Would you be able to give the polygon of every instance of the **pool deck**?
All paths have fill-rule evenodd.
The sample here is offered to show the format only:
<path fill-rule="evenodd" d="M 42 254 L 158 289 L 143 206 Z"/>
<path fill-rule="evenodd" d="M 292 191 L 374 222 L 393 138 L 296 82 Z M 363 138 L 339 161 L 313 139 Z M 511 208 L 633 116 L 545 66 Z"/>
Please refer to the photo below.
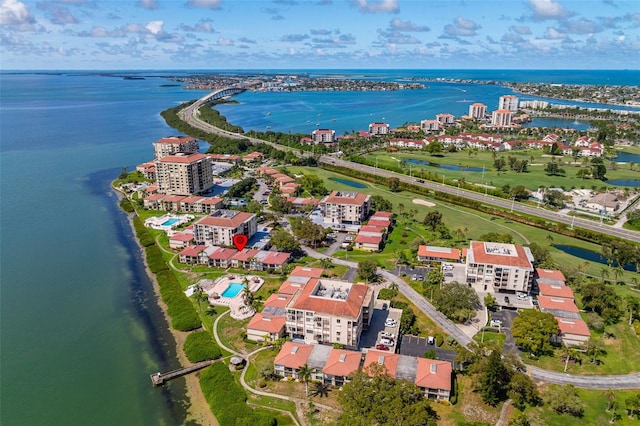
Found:
<path fill-rule="evenodd" d="M 253 293 L 257 292 L 265 281 L 258 276 L 244 275 L 228 275 L 219 278 L 214 281 L 208 279 L 202 280 L 198 283 L 206 294 L 208 294 L 210 304 L 221 306 L 229 306 L 231 311 L 231 316 L 236 319 L 245 319 L 254 315 L 255 311 L 249 307 L 245 306 L 242 299 L 242 291 L 232 298 L 227 298 L 221 296 L 231 283 L 243 283 L 245 276 L 249 281 L 248 286 L 249 290 Z"/>

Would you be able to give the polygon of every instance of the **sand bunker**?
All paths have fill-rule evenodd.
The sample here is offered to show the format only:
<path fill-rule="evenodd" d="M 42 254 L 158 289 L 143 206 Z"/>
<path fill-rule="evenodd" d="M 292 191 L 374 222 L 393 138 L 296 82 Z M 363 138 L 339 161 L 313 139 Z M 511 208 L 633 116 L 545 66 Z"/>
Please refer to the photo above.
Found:
<path fill-rule="evenodd" d="M 435 204 L 431 202 L 425 200 L 419 199 L 414 199 L 411 201 L 415 204 L 423 205 L 428 207 L 432 207 L 436 205 Z"/>

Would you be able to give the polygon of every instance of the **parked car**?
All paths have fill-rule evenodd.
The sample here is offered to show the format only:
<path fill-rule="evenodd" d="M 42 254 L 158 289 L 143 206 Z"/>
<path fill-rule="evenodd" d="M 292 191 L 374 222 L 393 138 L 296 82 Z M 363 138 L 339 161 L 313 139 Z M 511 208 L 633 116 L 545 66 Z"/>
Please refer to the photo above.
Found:
<path fill-rule="evenodd" d="M 518 293 L 517 296 L 517 298 L 523 300 L 528 298 L 528 295 L 525 293 Z"/>
<path fill-rule="evenodd" d="M 417 274 L 413 274 L 411 279 L 415 281 L 416 279 L 417 281 Z"/>
<path fill-rule="evenodd" d="M 490 321 L 491 328 L 492 327 L 500 327 L 502 325 L 502 321 L 497 319 L 494 319 Z"/>
<path fill-rule="evenodd" d="M 395 320 L 391 320 L 387 319 L 385 322 L 385 326 L 388 327 L 395 327 L 397 323 Z"/>
<path fill-rule="evenodd" d="M 423 275 L 418 275 L 418 281 L 423 281 L 424 279 Z"/>
<path fill-rule="evenodd" d="M 435 343 L 435 337 L 433 336 L 429 336 L 427 339 L 427 343 L 430 345 L 434 345 Z"/>
<path fill-rule="evenodd" d="M 396 336 L 392 333 L 383 331 L 381 334 L 381 336 L 392 339 Z"/>
<path fill-rule="evenodd" d="M 394 343 L 395 342 L 391 339 L 386 338 L 382 338 L 379 343 L 379 344 L 383 345 L 392 346 Z"/>
<path fill-rule="evenodd" d="M 505 296 L 504 300 L 506 304 L 510 304 L 510 300 L 508 296 Z"/>
<path fill-rule="evenodd" d="M 376 349 L 386 351 L 390 350 L 389 346 L 382 344 L 378 344 L 377 346 L 376 344 Z"/>

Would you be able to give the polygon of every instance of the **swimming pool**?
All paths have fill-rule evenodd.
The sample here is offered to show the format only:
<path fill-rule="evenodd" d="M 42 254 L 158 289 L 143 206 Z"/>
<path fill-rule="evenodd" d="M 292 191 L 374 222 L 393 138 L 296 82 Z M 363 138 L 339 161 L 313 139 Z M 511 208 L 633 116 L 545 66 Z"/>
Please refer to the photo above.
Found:
<path fill-rule="evenodd" d="M 221 297 L 226 298 L 233 298 L 237 296 L 243 289 L 245 285 L 241 283 L 231 282 L 221 295 Z"/>
<path fill-rule="evenodd" d="M 161 224 L 161 226 L 171 226 L 180 221 L 180 219 L 178 218 L 170 218 Z"/>

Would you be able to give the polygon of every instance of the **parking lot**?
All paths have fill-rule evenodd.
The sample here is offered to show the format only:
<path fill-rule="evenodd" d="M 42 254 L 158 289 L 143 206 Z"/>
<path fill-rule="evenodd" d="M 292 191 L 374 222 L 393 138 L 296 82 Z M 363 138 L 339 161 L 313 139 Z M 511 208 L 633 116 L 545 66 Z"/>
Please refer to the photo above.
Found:
<path fill-rule="evenodd" d="M 402 310 L 388 307 L 388 304 L 383 310 L 383 304 L 387 304 L 389 301 L 376 300 L 376 304 L 373 313 L 369 329 L 363 332 L 360 339 L 359 348 L 375 348 L 383 337 L 382 333 L 393 334 L 393 344 L 385 345 L 390 348 L 390 352 L 394 352 L 399 328 L 399 323 L 402 312 Z M 392 319 L 396 321 L 395 326 L 388 326 L 384 324 L 387 319 Z"/>
<path fill-rule="evenodd" d="M 422 266 L 413 267 L 413 268 L 407 265 L 397 265 L 395 271 L 395 275 L 403 277 L 405 276 L 411 278 L 409 279 L 414 279 L 422 281 L 425 280 L 427 275 L 430 270 L 430 268 L 426 266 L 420 267 Z M 418 279 L 422 276 L 422 280 Z"/>
<path fill-rule="evenodd" d="M 419 357 L 423 357 L 425 353 L 430 350 L 434 350 L 436 354 L 437 359 L 442 360 L 453 361 L 457 355 L 455 350 L 441 349 L 435 345 L 435 337 L 433 345 L 429 343 L 428 338 L 409 335 L 405 335 L 402 339 L 400 349 L 400 354 L 405 355 Z"/>
<path fill-rule="evenodd" d="M 511 334 L 511 328 L 513 321 L 517 316 L 518 312 L 514 310 L 503 309 L 495 312 L 491 312 L 491 320 L 498 320 L 502 322 L 500 328 L 501 332 L 506 333 L 506 339 L 503 351 L 505 354 L 512 351 L 517 351 L 514 338 Z"/>

